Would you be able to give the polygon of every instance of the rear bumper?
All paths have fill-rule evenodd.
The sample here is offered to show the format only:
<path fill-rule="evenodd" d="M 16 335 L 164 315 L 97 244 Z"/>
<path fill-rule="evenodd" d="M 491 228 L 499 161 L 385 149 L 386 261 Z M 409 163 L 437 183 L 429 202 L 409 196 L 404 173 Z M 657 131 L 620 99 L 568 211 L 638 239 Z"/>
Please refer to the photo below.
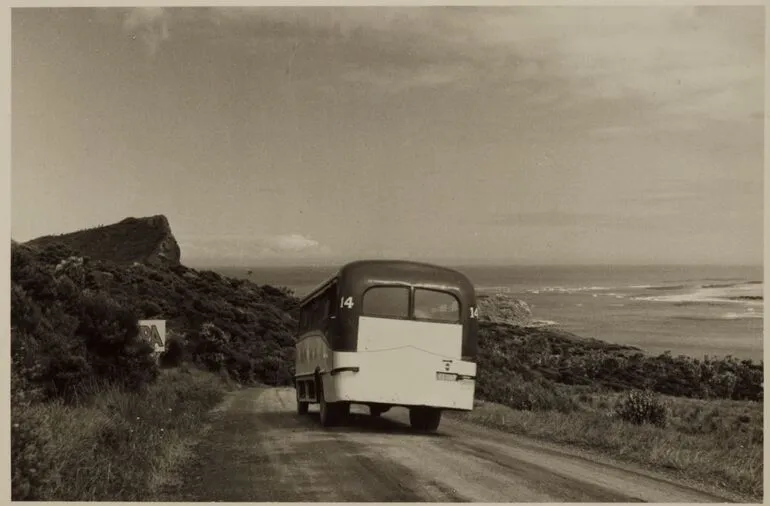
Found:
<path fill-rule="evenodd" d="M 456 359 L 448 359 L 410 346 L 396 349 L 372 352 L 334 353 L 332 369 L 323 375 L 324 396 L 331 402 L 341 401 L 355 403 L 374 403 L 401 406 L 427 406 L 455 410 L 472 410 L 475 388 L 476 364 Z M 439 373 L 449 379 L 439 379 Z"/>

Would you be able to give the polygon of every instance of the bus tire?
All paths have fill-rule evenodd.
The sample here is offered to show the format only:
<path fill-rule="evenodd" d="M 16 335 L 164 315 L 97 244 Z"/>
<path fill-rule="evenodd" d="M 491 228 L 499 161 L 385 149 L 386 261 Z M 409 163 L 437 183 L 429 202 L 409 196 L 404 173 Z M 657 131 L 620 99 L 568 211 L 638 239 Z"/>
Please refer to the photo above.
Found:
<path fill-rule="evenodd" d="M 440 409 L 424 407 L 414 407 L 409 410 L 410 425 L 414 429 L 423 432 L 435 432 L 440 424 L 442 411 Z"/>
<path fill-rule="evenodd" d="M 339 402 L 331 403 L 326 401 L 324 396 L 322 383 L 320 383 L 318 391 L 320 419 L 322 426 L 329 427 L 340 425 L 347 421 L 350 414 L 350 404 L 346 402 Z"/>
<path fill-rule="evenodd" d="M 305 401 L 300 400 L 299 391 L 297 388 L 296 403 L 297 401 L 297 413 L 300 415 L 304 415 L 308 413 L 309 409 L 309 403 Z"/>
<path fill-rule="evenodd" d="M 337 422 L 337 406 L 333 403 L 328 403 L 324 397 L 322 381 L 318 381 L 316 396 L 319 403 L 319 417 L 322 426 L 327 427 L 334 426 Z"/>

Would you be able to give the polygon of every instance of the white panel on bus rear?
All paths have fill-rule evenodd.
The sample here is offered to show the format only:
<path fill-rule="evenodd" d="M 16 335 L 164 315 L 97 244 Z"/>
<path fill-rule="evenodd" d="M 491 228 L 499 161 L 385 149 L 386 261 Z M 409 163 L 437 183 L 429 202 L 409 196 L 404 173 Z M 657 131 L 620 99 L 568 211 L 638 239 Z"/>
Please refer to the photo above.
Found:
<path fill-rule="evenodd" d="M 428 322 L 420 321 L 370 317 L 360 316 L 358 324 L 358 338 L 357 351 L 379 351 L 407 347 L 412 347 L 448 358 L 460 359 L 462 351 L 462 325 L 458 324 Z"/>

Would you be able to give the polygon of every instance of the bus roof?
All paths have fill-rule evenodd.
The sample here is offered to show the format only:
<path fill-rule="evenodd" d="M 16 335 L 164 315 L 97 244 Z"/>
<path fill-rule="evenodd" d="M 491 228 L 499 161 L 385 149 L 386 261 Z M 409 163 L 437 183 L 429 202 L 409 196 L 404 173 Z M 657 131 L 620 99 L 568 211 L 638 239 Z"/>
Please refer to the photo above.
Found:
<path fill-rule="evenodd" d="M 331 282 L 341 277 L 350 278 L 364 278 L 375 279 L 379 281 L 398 280 L 407 280 L 416 284 L 427 284 L 456 286 L 465 291 L 473 291 L 473 286 L 466 276 L 459 271 L 430 263 L 404 260 L 375 259 L 377 260 L 361 260 L 350 262 L 344 265 L 332 276 L 320 284 L 299 301 L 302 306 L 322 292 Z"/>

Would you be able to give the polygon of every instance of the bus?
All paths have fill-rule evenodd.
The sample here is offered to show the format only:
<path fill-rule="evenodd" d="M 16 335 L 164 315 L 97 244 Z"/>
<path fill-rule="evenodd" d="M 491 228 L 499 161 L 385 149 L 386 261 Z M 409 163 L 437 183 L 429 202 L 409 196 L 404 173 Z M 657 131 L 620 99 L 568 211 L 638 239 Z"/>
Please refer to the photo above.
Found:
<path fill-rule="evenodd" d="M 469 411 L 473 409 L 476 374 L 478 311 L 474 286 L 465 275 L 455 270 L 426 263 L 402 260 L 359 260 L 344 265 L 332 276 L 301 299 L 294 379 L 298 414 L 307 414 L 310 404 L 318 404 L 321 424 L 326 427 L 344 423 L 350 412 L 350 404 L 367 405 L 371 416 L 378 416 L 396 406 L 408 408 L 410 424 L 414 430 L 432 432 L 438 429 L 443 410 Z"/>

